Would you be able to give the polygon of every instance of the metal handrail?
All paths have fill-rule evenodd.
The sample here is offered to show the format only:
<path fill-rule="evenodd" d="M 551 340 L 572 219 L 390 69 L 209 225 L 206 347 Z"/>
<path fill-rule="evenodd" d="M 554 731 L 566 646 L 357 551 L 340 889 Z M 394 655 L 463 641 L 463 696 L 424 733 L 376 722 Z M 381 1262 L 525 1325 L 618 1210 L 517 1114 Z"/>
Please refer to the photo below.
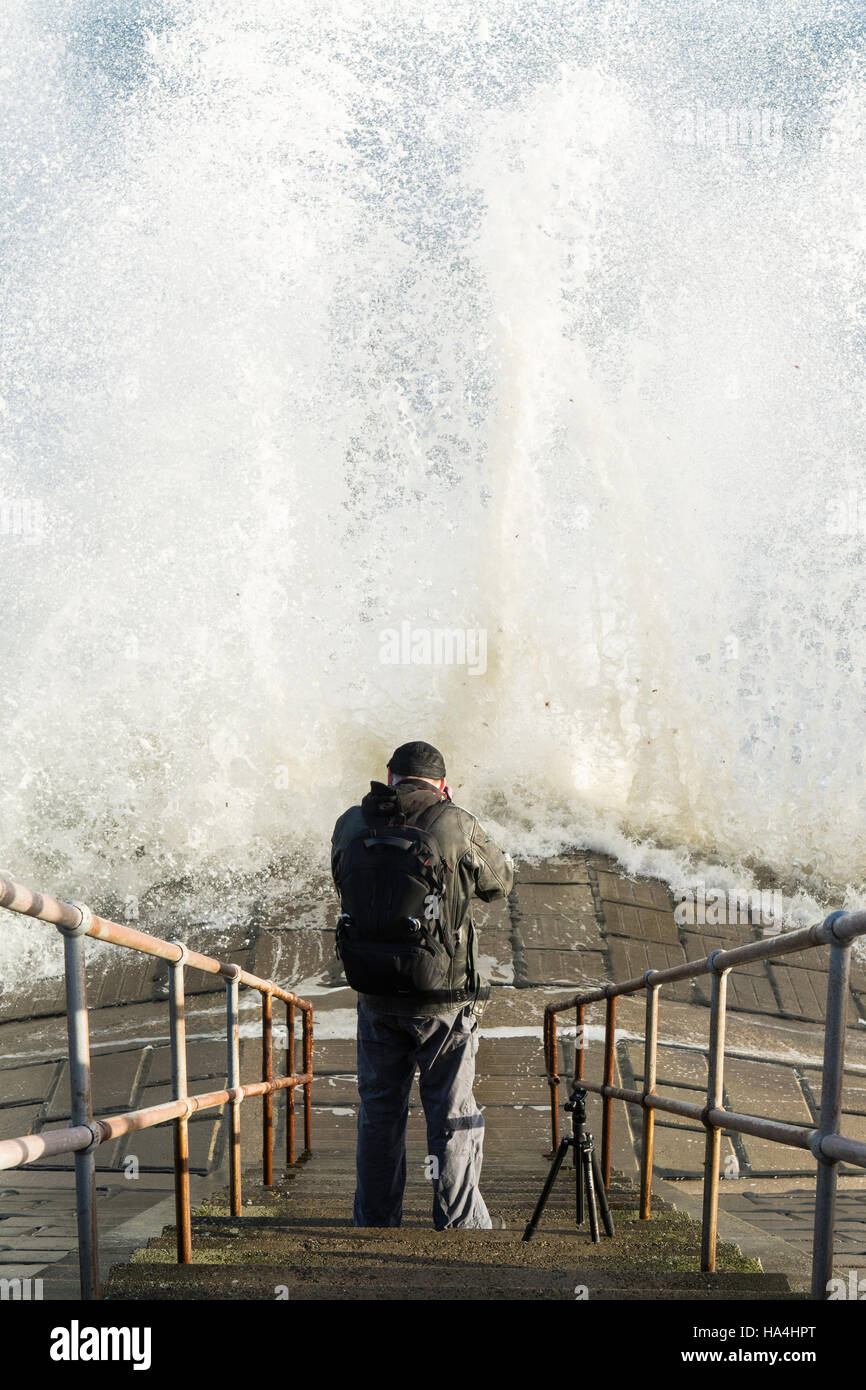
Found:
<path fill-rule="evenodd" d="M 642 1107 L 640 1218 L 650 1219 L 655 1110 L 697 1119 L 707 1129 L 704 1167 L 701 1271 L 714 1272 L 716 1265 L 720 1146 L 723 1128 L 810 1151 L 818 1163 L 813 1243 L 811 1299 L 826 1300 L 832 1272 L 838 1162 L 844 1161 L 866 1169 L 866 1144 L 840 1134 L 847 997 L 851 941 L 866 933 L 866 912 L 850 913 L 835 911 L 817 925 L 728 950 L 713 950 L 706 958 L 582 992 L 561 1003 L 545 1006 L 543 1032 L 546 1075 L 550 1090 L 553 1149 L 559 1144 L 557 1046 L 557 1015 L 566 1010 L 576 1009 L 575 1083 L 603 1098 L 601 1171 L 606 1188 L 610 1185 L 612 1100 Z M 821 946 L 830 945 L 823 1062 L 820 1125 L 817 1129 L 729 1111 L 723 1106 L 727 975 L 732 968 L 748 962 Z M 712 975 L 707 1094 L 704 1107 L 656 1094 L 659 990 L 665 984 L 706 974 Z M 616 998 L 646 990 L 643 1091 L 614 1086 Z M 585 1010 L 587 1005 L 605 1000 L 604 1081 L 595 1083 L 584 1079 Z"/>
<path fill-rule="evenodd" d="M 174 1120 L 174 1166 L 178 1264 L 192 1262 L 188 1122 L 194 1112 L 226 1104 L 230 1106 L 230 1199 L 232 1216 L 241 1216 L 240 1104 L 246 1096 L 263 1097 L 263 1184 L 273 1184 L 273 1094 L 286 1090 L 286 1165 L 295 1164 L 295 1088 L 304 1087 L 304 1159 L 311 1154 L 311 1089 L 313 1077 L 313 1006 L 308 1001 L 235 965 L 189 949 L 180 941 L 168 941 L 97 916 L 82 904 L 65 902 L 31 891 L 0 873 L 0 907 L 53 924 L 63 933 L 72 1119 L 66 1128 L 0 1141 L 0 1170 L 10 1169 L 42 1157 L 73 1152 L 75 1167 L 79 1262 L 82 1299 L 99 1299 L 98 1241 L 95 1202 L 95 1152 L 100 1144 L 130 1132 Z M 167 960 L 170 973 L 169 1008 L 173 1100 L 161 1104 L 97 1120 L 93 1119 L 84 939 L 86 935 Z M 190 1096 L 187 1087 L 184 976 L 186 966 L 225 978 L 227 1011 L 227 1085 L 224 1090 Z M 239 989 L 242 984 L 262 994 L 262 1081 L 240 1084 Z M 287 1006 L 286 1076 L 273 1078 L 273 999 Z M 294 1072 L 295 1008 L 302 1011 L 303 1072 Z"/>

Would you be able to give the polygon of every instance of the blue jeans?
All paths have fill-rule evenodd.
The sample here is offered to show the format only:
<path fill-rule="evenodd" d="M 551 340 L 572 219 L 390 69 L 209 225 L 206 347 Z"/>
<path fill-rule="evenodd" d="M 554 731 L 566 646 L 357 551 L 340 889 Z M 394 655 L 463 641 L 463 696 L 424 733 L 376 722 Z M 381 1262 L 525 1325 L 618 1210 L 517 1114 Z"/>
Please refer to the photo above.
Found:
<path fill-rule="evenodd" d="M 371 1011 L 359 1002 L 357 1042 L 358 1087 L 361 1101 L 358 1119 L 357 1178 L 353 1217 L 355 1226 L 391 1227 L 400 1225 L 406 1176 L 406 1130 L 411 1086 L 417 1065 L 421 1099 L 426 1118 L 428 1151 L 424 1173 L 432 1182 L 434 1227 L 439 1230 L 455 1227 L 489 1229 L 492 1222 L 478 1187 L 481 1169 L 484 1122 L 472 1095 L 479 1027 L 471 1005 L 443 1016 L 408 1017 Z"/>

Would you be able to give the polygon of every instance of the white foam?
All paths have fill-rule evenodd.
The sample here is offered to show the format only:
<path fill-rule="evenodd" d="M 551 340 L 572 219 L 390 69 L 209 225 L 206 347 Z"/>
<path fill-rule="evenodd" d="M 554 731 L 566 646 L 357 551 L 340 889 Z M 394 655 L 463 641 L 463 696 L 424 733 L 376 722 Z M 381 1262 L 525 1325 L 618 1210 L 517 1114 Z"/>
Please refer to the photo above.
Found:
<path fill-rule="evenodd" d="M 403 739 L 425 736 L 445 750 L 454 791 L 512 851 L 544 857 L 576 842 L 617 854 L 629 868 L 680 885 L 696 875 L 749 887 L 762 865 L 783 882 L 791 925 L 818 919 L 825 907 L 866 905 L 863 863 L 866 632 L 859 615 L 862 527 L 832 533 L 830 508 L 861 488 L 858 414 L 864 386 L 851 315 L 863 289 L 862 93 L 854 51 L 830 41 L 815 64 L 811 0 L 754 8 L 745 31 L 737 8 L 718 7 L 710 28 L 683 7 L 602 7 L 570 16 L 547 0 L 503 0 L 478 26 L 448 0 L 411 7 L 199 0 L 122 22 L 99 6 L 69 26 L 66 0 L 4 15 L 4 352 L 0 368 L 0 500 L 11 510 L 0 535 L 4 637 L 0 834 L 12 876 L 65 897 L 142 896 L 149 885 L 195 873 L 204 911 L 257 895 L 246 874 L 281 861 L 277 877 L 294 890 L 327 871 L 330 828 Z M 487 667 L 381 664 L 381 634 L 405 620 L 418 627 L 486 631 Z M 48 929 L 4 919 L 0 955 L 7 984 L 58 968 L 57 942 Z M 725 142 L 695 134 L 695 116 L 718 91 L 746 110 L 774 102 L 773 119 Z M 802 108 L 816 127 L 792 128 Z"/>

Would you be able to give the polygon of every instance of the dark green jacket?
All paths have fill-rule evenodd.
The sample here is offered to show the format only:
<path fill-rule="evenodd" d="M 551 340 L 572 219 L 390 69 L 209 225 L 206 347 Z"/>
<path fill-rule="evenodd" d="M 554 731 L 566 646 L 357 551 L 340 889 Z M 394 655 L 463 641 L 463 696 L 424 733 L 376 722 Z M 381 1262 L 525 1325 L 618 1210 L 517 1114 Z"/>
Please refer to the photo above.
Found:
<path fill-rule="evenodd" d="M 359 995 L 359 999 L 372 1009 L 413 1016 L 447 1013 L 490 992 L 477 971 L 476 933 L 471 917 L 471 902 L 474 895 L 487 902 L 509 894 L 513 881 L 512 862 L 485 833 L 474 815 L 450 801 L 436 820 L 433 833 L 447 862 L 453 867 L 446 880 L 446 908 L 458 945 L 452 965 L 451 999 L 433 1006 L 421 996 L 384 997 Z M 333 879 L 339 896 L 340 856 L 350 840 L 363 831 L 371 816 L 389 815 L 399 810 L 410 822 L 419 817 L 423 826 L 425 812 L 444 799 L 429 783 L 407 777 L 391 788 L 375 781 L 361 803 L 347 810 L 338 820 L 333 833 L 331 863 Z"/>

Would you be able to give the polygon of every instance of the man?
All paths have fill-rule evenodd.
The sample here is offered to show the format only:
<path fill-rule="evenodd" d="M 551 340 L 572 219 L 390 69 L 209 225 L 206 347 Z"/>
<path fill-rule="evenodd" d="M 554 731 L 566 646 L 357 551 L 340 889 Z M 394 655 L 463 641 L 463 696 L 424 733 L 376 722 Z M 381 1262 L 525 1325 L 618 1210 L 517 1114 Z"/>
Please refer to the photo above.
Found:
<path fill-rule="evenodd" d="M 358 990 L 358 1084 L 361 1103 L 358 1120 L 357 1179 L 353 1217 L 355 1226 L 400 1226 L 406 1174 L 405 1139 L 410 1089 L 417 1065 L 428 1136 L 427 1168 L 433 1184 L 433 1221 L 436 1229 L 503 1227 L 501 1218 L 492 1219 L 479 1190 L 484 1122 L 472 1095 L 479 1019 L 489 992 L 478 972 L 475 930 L 469 911 L 473 894 L 487 902 L 510 893 L 514 867 L 470 813 L 452 802 L 442 754 L 426 742 L 413 742 L 399 746 L 388 763 L 388 784 L 372 781 L 370 793 L 338 819 L 332 839 L 332 873 L 343 911 L 338 926 L 338 946 L 350 985 Z"/>

